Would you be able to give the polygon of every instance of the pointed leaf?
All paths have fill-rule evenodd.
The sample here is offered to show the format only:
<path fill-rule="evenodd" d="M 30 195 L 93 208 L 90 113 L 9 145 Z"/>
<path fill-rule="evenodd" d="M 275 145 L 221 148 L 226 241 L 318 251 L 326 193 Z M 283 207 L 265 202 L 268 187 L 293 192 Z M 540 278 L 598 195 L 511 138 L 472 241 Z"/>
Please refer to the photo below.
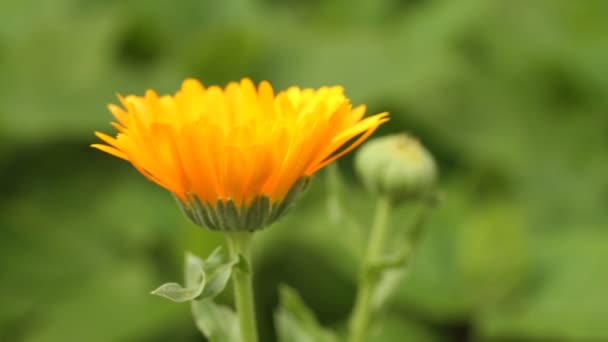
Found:
<path fill-rule="evenodd" d="M 398 289 L 408 270 L 407 266 L 408 264 L 411 249 L 409 247 L 404 249 L 399 253 L 397 255 L 389 256 L 378 259 L 370 265 L 369 271 L 373 277 L 379 277 L 378 282 L 373 291 L 372 298 L 372 310 L 377 311 L 387 302 L 388 302 Z"/>
<path fill-rule="evenodd" d="M 151 294 L 160 296 L 179 303 L 183 302 L 190 301 L 200 296 L 203 291 L 205 284 L 204 277 L 202 277 L 202 281 L 196 286 L 192 287 L 183 287 L 179 284 L 175 283 L 167 283 L 162 285 L 155 290 L 151 292 Z"/>
<path fill-rule="evenodd" d="M 202 259 L 187 251 L 185 258 L 184 272 L 185 278 L 185 283 L 186 287 L 192 287 L 196 286 L 201 283 L 201 278 L 203 275 L 203 263 L 204 263 Z"/>
<path fill-rule="evenodd" d="M 185 287 L 175 283 L 168 283 L 161 286 L 151 293 L 176 302 L 182 302 L 191 301 L 198 298 L 203 299 L 215 297 L 224 289 L 230 277 L 233 267 L 239 259 L 235 258 L 230 259 L 219 246 L 210 255 L 207 259 L 203 260 L 187 252 L 185 259 Z"/>
<path fill-rule="evenodd" d="M 204 262 L 202 266 L 203 272 L 205 276 L 206 282 L 205 286 L 199 298 L 202 299 L 213 298 L 223 291 L 230 278 L 233 266 L 240 260 L 237 257 L 231 258 L 218 246 Z"/>
<path fill-rule="evenodd" d="M 197 327 L 210 342 L 237 342 L 241 341 L 240 337 L 239 326 L 236 314 L 228 307 L 216 304 L 210 299 L 198 300 L 192 302 L 192 311 Z"/>
<path fill-rule="evenodd" d="M 382 257 L 377 259 L 372 262 L 369 268 L 368 272 L 372 273 L 372 275 L 381 275 L 385 272 L 389 270 L 394 270 L 402 268 L 407 265 L 409 259 L 410 253 L 410 248 L 408 247 L 403 250 L 395 255 Z"/>
<path fill-rule="evenodd" d="M 380 280 L 374 289 L 372 295 L 371 304 L 373 312 L 377 312 L 395 296 L 408 272 L 409 274 L 407 267 L 403 267 L 396 269 L 390 269 L 385 272 L 380 279 Z"/>
<path fill-rule="evenodd" d="M 305 305 L 297 293 L 292 289 L 283 285 L 280 289 L 280 298 L 281 306 L 275 315 L 275 323 L 277 330 L 278 340 L 282 342 L 338 342 L 336 335 L 321 326 L 315 317 L 313 312 Z"/>

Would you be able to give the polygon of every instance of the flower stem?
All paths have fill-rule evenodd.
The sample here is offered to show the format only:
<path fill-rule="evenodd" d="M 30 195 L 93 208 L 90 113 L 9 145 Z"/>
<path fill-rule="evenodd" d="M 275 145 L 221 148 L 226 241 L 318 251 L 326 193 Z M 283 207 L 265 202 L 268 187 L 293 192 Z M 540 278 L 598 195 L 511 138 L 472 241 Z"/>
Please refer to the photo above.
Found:
<path fill-rule="evenodd" d="M 349 329 L 349 342 L 362 342 L 366 341 L 367 330 L 371 311 L 371 304 L 372 294 L 378 280 L 378 276 L 370 273 L 370 267 L 381 255 L 387 230 L 387 224 L 388 218 L 391 208 L 391 204 L 389 198 L 381 196 L 378 200 L 375 216 L 370 235 L 366 253 L 363 262 L 362 273 L 360 277 L 357 295 L 354 308 L 351 317 Z"/>
<path fill-rule="evenodd" d="M 234 290 L 234 295 L 239 322 L 242 342 L 258 342 L 252 283 L 251 251 L 252 233 L 227 233 L 227 239 L 231 257 L 243 258 L 246 264 L 245 266 L 241 265 L 237 266 L 233 270 L 232 278 Z"/>

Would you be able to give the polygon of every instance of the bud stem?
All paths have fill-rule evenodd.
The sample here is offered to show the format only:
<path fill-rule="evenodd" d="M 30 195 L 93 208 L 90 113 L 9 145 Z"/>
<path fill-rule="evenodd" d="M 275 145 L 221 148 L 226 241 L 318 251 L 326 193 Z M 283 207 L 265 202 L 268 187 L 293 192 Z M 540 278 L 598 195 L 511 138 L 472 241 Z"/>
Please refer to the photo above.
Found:
<path fill-rule="evenodd" d="M 258 342 L 256 324 L 256 320 L 253 293 L 252 284 L 251 249 L 251 245 L 253 234 L 242 232 L 238 233 L 227 233 L 226 235 L 228 242 L 229 250 L 232 257 L 242 258 L 247 263 L 246 267 L 234 267 L 232 277 L 236 309 L 239 319 L 241 338 L 242 342 Z"/>
<path fill-rule="evenodd" d="M 387 231 L 387 224 L 389 215 L 391 208 L 391 201 L 386 195 L 378 198 L 376 211 L 373 225 L 371 229 L 368 246 L 363 262 L 363 266 L 354 308 L 351 317 L 349 329 L 350 330 L 349 339 L 350 342 L 365 342 L 368 328 L 371 311 L 370 306 L 373 292 L 378 280 L 378 276 L 370 273 L 370 265 L 381 256 L 382 249 Z"/>

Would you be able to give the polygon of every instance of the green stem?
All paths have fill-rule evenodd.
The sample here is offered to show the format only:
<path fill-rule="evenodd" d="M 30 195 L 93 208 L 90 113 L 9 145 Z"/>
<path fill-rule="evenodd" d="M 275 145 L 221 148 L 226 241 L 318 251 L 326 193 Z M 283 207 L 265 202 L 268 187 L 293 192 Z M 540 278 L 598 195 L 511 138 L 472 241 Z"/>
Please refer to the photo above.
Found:
<path fill-rule="evenodd" d="M 239 257 L 244 259 L 246 263 L 245 267 L 236 266 L 233 270 L 232 278 L 234 290 L 234 295 L 239 322 L 242 342 L 258 342 L 252 283 L 251 250 L 252 233 L 227 233 L 227 238 L 231 257 Z"/>
<path fill-rule="evenodd" d="M 378 276 L 370 273 L 370 265 L 381 256 L 385 238 L 387 231 L 387 224 L 388 218 L 391 208 L 390 200 L 386 197 L 381 197 L 378 199 L 374 222 L 371 231 L 366 253 L 363 262 L 363 268 L 360 280 L 354 308 L 351 318 L 349 327 L 350 333 L 349 342 L 365 342 L 371 311 L 371 299 L 374 288 L 378 280 Z"/>

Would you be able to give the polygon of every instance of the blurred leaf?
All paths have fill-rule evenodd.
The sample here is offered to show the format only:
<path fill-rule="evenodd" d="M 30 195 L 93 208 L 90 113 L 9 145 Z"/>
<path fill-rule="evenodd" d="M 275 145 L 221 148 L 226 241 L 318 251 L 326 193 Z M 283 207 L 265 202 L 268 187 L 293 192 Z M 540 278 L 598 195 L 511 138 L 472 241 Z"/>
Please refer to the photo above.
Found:
<path fill-rule="evenodd" d="M 399 254 L 392 256 L 387 256 L 374 261 L 368 270 L 371 274 L 372 277 L 379 277 L 372 294 L 372 305 L 373 311 L 378 311 L 397 290 L 404 276 L 407 272 L 407 262 L 410 254 L 410 250 L 402 250 Z"/>
<path fill-rule="evenodd" d="M 135 340 L 144 336 L 150 338 L 179 326 L 180 309 L 174 305 L 166 305 L 150 300 L 146 293 L 145 288 L 153 279 L 149 268 L 143 264 L 135 262 L 123 262 L 108 268 L 98 269 L 94 277 L 79 284 L 78 288 L 71 292 L 69 296 L 61 296 L 61 300 L 45 307 L 40 314 L 32 313 L 24 318 L 27 322 L 27 330 L 22 341 L 31 342 L 66 341 L 84 341 L 99 342 Z"/>
<path fill-rule="evenodd" d="M 151 292 L 151 294 L 163 297 L 178 303 L 185 302 L 193 300 L 197 298 L 201 295 L 204 287 L 204 282 L 201 282 L 197 287 L 193 287 L 185 288 L 180 285 L 176 283 L 167 283 L 162 285 L 158 288 Z"/>
<path fill-rule="evenodd" d="M 225 287 L 229 279 L 232 272 L 232 267 L 238 262 L 238 258 L 229 259 L 226 253 L 222 251 L 221 247 L 217 247 L 205 261 L 189 253 L 186 254 L 185 263 L 185 274 L 186 288 L 176 283 L 168 283 L 161 286 L 151 293 L 176 302 L 182 302 L 191 301 L 195 299 L 211 299 L 218 295 Z"/>
<path fill-rule="evenodd" d="M 338 338 L 331 332 L 322 327 L 316 319 L 313 312 L 306 307 L 297 293 L 287 286 L 283 286 L 279 289 L 280 295 L 280 306 L 275 315 L 275 323 L 279 341 L 284 342 L 337 342 Z"/>
<path fill-rule="evenodd" d="M 442 342 L 446 340 L 427 326 L 395 314 L 384 314 L 373 318 L 375 319 L 371 322 L 368 341 L 397 342 L 405 341 L 428 342 Z"/>
<path fill-rule="evenodd" d="M 460 273 L 456 256 L 458 250 L 455 244 L 461 230 L 461 223 L 456 218 L 461 217 L 463 212 L 467 211 L 466 207 L 455 194 L 437 208 L 429 221 L 428 226 L 418 245 L 410 263 L 407 278 L 398 289 L 394 305 L 402 305 L 407 309 L 415 308 L 416 314 L 424 316 L 436 321 L 448 321 L 458 319 L 466 315 L 472 307 L 467 294 L 467 289 Z"/>
<path fill-rule="evenodd" d="M 409 256 L 411 252 L 409 248 L 401 251 L 397 254 L 392 256 L 385 256 L 374 260 L 370 266 L 370 272 L 375 273 L 381 273 L 388 270 L 399 268 L 405 266 Z"/>
<path fill-rule="evenodd" d="M 348 247 L 350 247 L 353 253 L 361 253 L 363 250 L 363 229 L 357 220 L 355 215 L 352 214 L 353 210 L 352 206 L 349 206 L 350 202 L 345 199 L 349 196 L 346 185 L 337 163 L 328 166 L 324 174 L 325 182 L 327 187 L 326 208 L 329 224 L 339 229 L 347 229 L 352 233 L 344 235 L 344 241 Z"/>
<path fill-rule="evenodd" d="M 201 332 L 208 338 L 210 342 L 237 342 L 241 340 L 240 335 L 238 318 L 234 312 L 228 307 L 220 305 L 214 303 L 212 299 L 192 300 L 192 310 L 196 325 Z"/>
<path fill-rule="evenodd" d="M 476 215 L 469 219 L 464 219 L 457 242 L 457 258 L 459 271 L 462 275 L 463 285 L 467 288 L 468 298 L 474 310 L 483 310 L 504 301 L 510 300 L 510 296 L 521 286 L 528 275 L 527 270 L 529 254 L 528 246 L 529 238 L 525 232 L 522 222 L 514 211 L 508 204 L 477 208 L 485 215 Z"/>
<path fill-rule="evenodd" d="M 345 1 L 160 1 L 0 0 L 0 184 L 0 259 L 2 274 L 0 297 L 0 341 L 198 341 L 186 308 L 146 297 L 151 284 L 179 276 L 184 247 L 204 256 L 221 242 L 219 234 L 195 228 L 182 217 L 166 192 L 144 180 L 129 167 L 89 150 L 93 130 L 112 132 L 105 103 L 117 102 L 114 93 L 142 94 L 149 88 L 172 94 L 184 77 L 199 76 L 207 84 L 247 77 L 270 80 L 276 90 L 291 86 L 343 85 L 353 104 L 368 104 L 368 113 L 391 111 L 391 121 L 376 134 L 406 130 L 420 137 L 437 157 L 447 198 L 433 215 L 402 283 L 398 272 L 386 282 L 398 292 L 390 301 L 388 318 L 380 320 L 386 339 L 434 329 L 446 342 L 463 339 L 462 331 L 474 331 L 478 339 L 606 340 L 602 319 L 607 316 L 603 265 L 608 221 L 608 134 L 607 4 L 606 0 L 514 2 L 474 0 L 452 1 L 409 0 Z M 260 335 L 269 341 L 276 283 L 306 284 L 300 290 L 323 323 L 337 324 L 347 315 L 354 293 L 365 227 L 369 227 L 371 200 L 351 175 L 349 155 L 340 162 L 339 198 L 317 177 L 315 186 L 290 214 L 257 236 L 255 268 L 264 278 L 256 277 L 257 303 L 262 310 Z M 410 215 L 406 210 L 395 212 L 390 224 L 397 230 L 407 228 Z M 400 249 L 402 241 L 390 239 Z"/>
<path fill-rule="evenodd" d="M 518 294 L 503 305 L 484 311 L 477 317 L 476 322 L 480 336 L 486 338 L 500 338 L 504 340 L 551 340 L 596 341 L 608 340 L 608 327 L 605 319 L 608 315 L 608 298 L 605 293 L 608 286 L 608 273 L 605 266 L 608 259 L 608 234 L 601 232 L 580 231 L 557 235 L 542 234 L 536 237 L 539 247 L 533 250 L 534 264 L 537 269 L 536 276 Z"/>
<path fill-rule="evenodd" d="M 373 312 L 379 312 L 380 308 L 384 307 L 387 302 L 393 297 L 402 285 L 402 283 L 409 271 L 405 268 L 398 269 L 392 269 L 386 270 L 382 277 L 374 289 L 371 302 Z"/>
<path fill-rule="evenodd" d="M 194 288 L 201 287 L 201 292 L 205 284 L 207 275 L 203 272 L 205 261 L 190 252 L 185 252 L 184 268 L 184 272 L 185 286 L 189 288 Z M 211 255 L 219 252 L 220 248 L 218 247 L 213 251 Z"/>
<path fill-rule="evenodd" d="M 234 266 L 239 262 L 239 258 L 235 257 L 230 260 L 228 253 L 224 252 L 221 247 L 217 247 L 211 254 L 202 264 L 202 269 L 206 279 L 206 284 L 200 298 L 213 298 L 223 290 L 230 278 Z"/>

